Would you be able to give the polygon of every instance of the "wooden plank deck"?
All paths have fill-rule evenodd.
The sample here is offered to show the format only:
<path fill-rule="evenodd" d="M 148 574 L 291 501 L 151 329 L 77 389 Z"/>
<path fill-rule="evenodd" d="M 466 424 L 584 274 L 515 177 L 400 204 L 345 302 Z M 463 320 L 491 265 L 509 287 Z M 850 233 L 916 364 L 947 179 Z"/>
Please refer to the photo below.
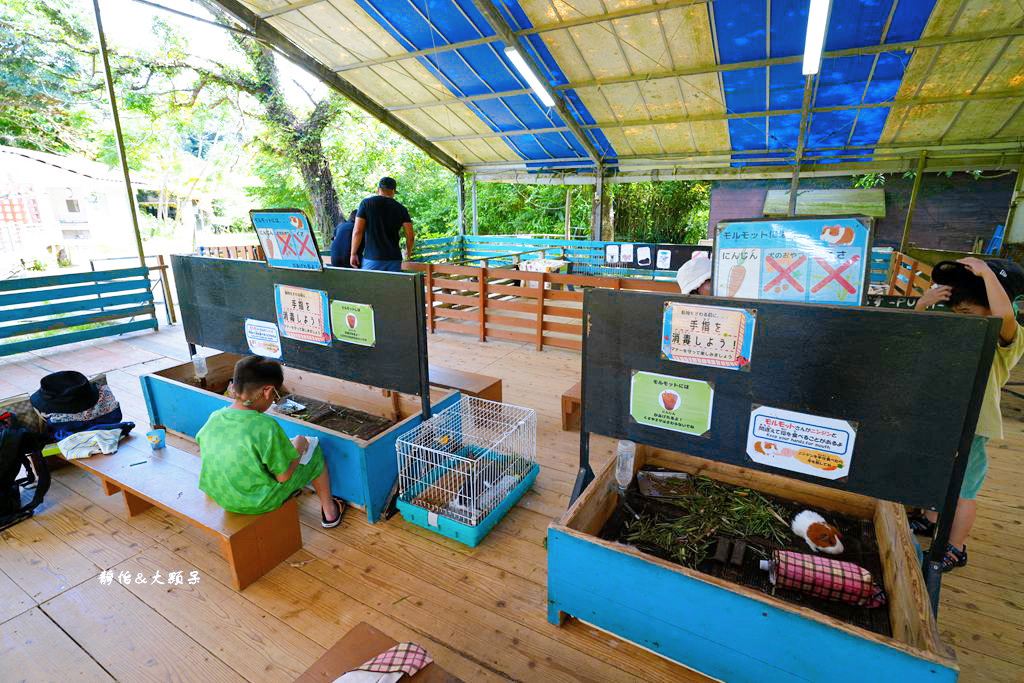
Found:
<path fill-rule="evenodd" d="M 130 519 L 118 497 L 105 497 L 97 480 L 74 466 L 57 471 L 45 505 L 35 517 L 0 534 L 0 680 L 78 679 L 291 681 L 355 624 L 364 620 L 397 639 L 420 641 L 443 667 L 467 681 L 668 681 L 707 680 L 680 666 L 574 620 L 561 630 L 546 623 L 546 525 L 564 511 L 576 471 L 579 434 L 560 430 L 560 395 L 579 380 L 580 355 L 570 351 L 534 351 L 532 343 L 481 342 L 441 332 L 430 337 L 430 362 L 503 378 L 505 401 L 537 409 L 540 475 L 534 488 L 478 548 L 472 550 L 394 518 L 376 526 L 351 513 L 336 530 L 320 529 L 318 505 L 310 494 L 300 499 L 304 548 L 240 594 L 231 590 L 227 566 L 213 542 L 157 508 Z M 979 519 L 970 542 L 970 565 L 946 577 L 939 624 L 945 641 L 956 645 L 964 682 L 1024 680 L 1024 507 L 1019 492 L 1024 481 L 1024 401 L 1006 400 L 1007 441 L 990 447 L 991 470 L 980 498 Z M 0 365 L 0 396 L 33 390 L 44 373 L 73 368 L 89 373 L 104 371 L 128 418 L 148 429 L 138 376 L 188 359 L 180 326 L 149 334 L 17 356 Z M 150 579 L 158 570 L 165 581 L 171 571 L 198 572 L 198 584 L 119 584 L 116 577 L 123 571 Z M 612 456 L 612 441 L 596 437 L 591 452 L 597 468 Z M 113 585 L 100 584 L 102 570 L 113 570 Z"/>

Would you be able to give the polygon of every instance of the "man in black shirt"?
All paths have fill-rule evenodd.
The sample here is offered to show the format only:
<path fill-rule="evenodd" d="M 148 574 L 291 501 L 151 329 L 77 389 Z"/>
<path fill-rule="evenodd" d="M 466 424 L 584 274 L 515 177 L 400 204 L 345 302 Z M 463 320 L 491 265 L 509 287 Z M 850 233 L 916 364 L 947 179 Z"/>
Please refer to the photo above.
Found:
<path fill-rule="evenodd" d="M 351 268 L 350 259 L 352 237 L 354 228 L 354 222 L 357 212 L 353 210 L 347 220 L 339 225 L 336 230 L 330 248 L 331 267 Z M 360 256 L 362 256 L 363 250 L 361 246 L 358 251 Z"/>
<path fill-rule="evenodd" d="M 400 231 L 404 229 L 406 240 L 405 257 L 411 261 L 414 243 L 414 232 L 411 218 L 406 208 L 394 199 L 398 183 L 391 177 L 382 177 L 379 183 L 377 194 L 362 200 L 356 215 L 350 252 L 350 260 L 353 267 L 365 269 L 401 272 L 402 254 L 399 245 Z M 365 259 L 357 252 L 363 246 L 365 237 Z"/>

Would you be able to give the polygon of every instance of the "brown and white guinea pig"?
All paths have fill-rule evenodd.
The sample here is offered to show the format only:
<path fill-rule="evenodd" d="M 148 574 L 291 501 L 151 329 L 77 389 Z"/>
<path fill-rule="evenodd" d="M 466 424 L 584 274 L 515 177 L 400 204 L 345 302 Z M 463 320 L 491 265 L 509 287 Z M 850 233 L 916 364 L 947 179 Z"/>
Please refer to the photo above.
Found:
<path fill-rule="evenodd" d="M 828 524 L 822 516 L 810 510 L 804 510 L 797 514 L 792 521 L 791 527 L 793 532 L 804 539 L 812 550 L 834 555 L 842 553 L 844 549 L 841 539 L 841 534 L 836 528 Z"/>

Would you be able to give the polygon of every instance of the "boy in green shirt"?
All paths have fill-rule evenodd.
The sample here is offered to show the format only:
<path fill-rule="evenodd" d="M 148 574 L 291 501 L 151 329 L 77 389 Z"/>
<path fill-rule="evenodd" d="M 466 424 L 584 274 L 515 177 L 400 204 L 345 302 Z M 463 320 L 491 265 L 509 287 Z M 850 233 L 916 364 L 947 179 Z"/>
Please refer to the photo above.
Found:
<path fill-rule="evenodd" d="M 235 398 L 233 405 L 213 412 L 197 435 L 202 460 L 199 487 L 226 510 L 243 514 L 260 514 L 276 509 L 298 490 L 311 483 L 321 503 L 323 528 L 338 527 L 343 510 L 342 502 L 331 495 L 327 468 L 319 444 L 309 462 L 300 465 L 301 456 L 309 444 L 303 435 L 289 440 L 281 426 L 264 412 L 273 404 L 283 383 L 283 370 L 277 361 L 252 355 L 236 363 L 232 384 Z"/>
<path fill-rule="evenodd" d="M 1024 330 L 1017 322 L 1013 301 L 1024 293 L 1024 270 L 1011 261 L 1000 259 L 982 260 L 973 256 L 955 261 L 942 261 L 932 271 L 933 287 L 923 294 L 914 307 L 920 311 L 941 302 L 946 302 L 954 313 L 999 317 L 1001 321 L 998 343 L 990 371 L 970 453 L 942 567 L 943 572 L 967 564 L 966 540 L 975 521 L 977 510 L 976 497 L 982 485 L 988 466 L 985 447 L 988 439 L 1003 439 L 1000 399 L 1001 389 L 1024 353 Z M 929 512 L 924 516 L 911 517 L 911 527 L 915 532 L 932 533 L 938 513 Z"/>

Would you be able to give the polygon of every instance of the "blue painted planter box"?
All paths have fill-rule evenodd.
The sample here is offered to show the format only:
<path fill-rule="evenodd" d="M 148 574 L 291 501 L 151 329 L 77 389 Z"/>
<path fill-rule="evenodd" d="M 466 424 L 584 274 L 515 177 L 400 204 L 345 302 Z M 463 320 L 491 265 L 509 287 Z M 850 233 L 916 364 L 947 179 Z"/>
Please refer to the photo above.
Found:
<path fill-rule="evenodd" d="M 289 437 L 301 435 L 318 437 L 329 470 L 332 493 L 352 505 L 364 508 L 371 524 L 379 520 L 397 480 L 397 463 L 395 445 L 397 438 L 422 422 L 419 397 L 404 395 L 388 398 L 380 389 L 285 367 L 285 389 L 302 395 L 397 420 L 393 426 L 369 440 L 364 440 L 291 417 L 269 413 L 283 428 Z M 194 374 L 191 362 L 140 377 L 151 425 L 159 425 L 193 439 L 212 412 L 228 405 L 232 402 L 220 393 L 227 385 L 239 355 L 224 353 L 207 358 L 209 391 L 187 383 Z M 457 401 L 460 396 L 457 392 L 432 390 L 432 410 L 440 410 Z"/>
<path fill-rule="evenodd" d="M 647 555 L 627 545 L 601 540 L 597 535 L 617 505 L 613 458 L 559 521 L 548 529 L 548 618 L 557 625 L 570 615 L 710 676 L 734 683 L 746 681 L 817 681 L 861 683 L 865 681 L 956 681 L 959 671 L 952 651 L 941 643 L 924 586 L 918 557 L 902 506 L 781 477 L 660 450 L 638 448 L 637 469 L 649 464 L 710 476 L 718 480 L 866 519 L 873 519 L 884 570 L 883 580 L 888 602 L 892 638 L 845 623 L 800 605 Z"/>
<path fill-rule="evenodd" d="M 476 525 L 468 525 L 440 515 L 433 515 L 430 511 L 411 503 L 398 499 L 397 506 L 404 519 L 409 522 L 474 548 L 533 485 L 539 471 L 539 465 L 534 464 L 523 479 L 517 484 L 495 508 Z M 435 523 L 430 523 L 433 518 Z"/>

